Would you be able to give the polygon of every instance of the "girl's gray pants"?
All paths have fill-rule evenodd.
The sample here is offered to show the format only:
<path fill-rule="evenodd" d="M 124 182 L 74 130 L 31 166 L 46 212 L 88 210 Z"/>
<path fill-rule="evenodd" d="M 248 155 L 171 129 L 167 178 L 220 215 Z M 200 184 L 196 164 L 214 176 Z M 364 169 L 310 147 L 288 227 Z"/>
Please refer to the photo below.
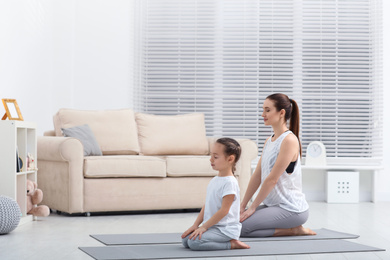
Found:
<path fill-rule="evenodd" d="M 189 235 L 183 239 L 182 238 L 182 243 L 186 248 L 190 248 L 190 249 L 199 251 L 202 250 L 227 250 L 231 248 L 230 240 L 232 240 L 233 239 L 225 235 L 217 228 L 215 228 L 211 227 L 211 228 L 206 231 L 206 232 L 202 234 L 200 241 L 199 239 L 199 235 L 195 240 L 189 239 Z"/>

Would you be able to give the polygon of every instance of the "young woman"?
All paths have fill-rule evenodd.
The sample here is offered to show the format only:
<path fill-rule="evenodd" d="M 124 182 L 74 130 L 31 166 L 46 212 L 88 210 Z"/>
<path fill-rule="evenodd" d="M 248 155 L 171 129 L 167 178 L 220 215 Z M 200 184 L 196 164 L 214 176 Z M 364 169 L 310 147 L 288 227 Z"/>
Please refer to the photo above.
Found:
<path fill-rule="evenodd" d="M 264 102 L 262 115 L 265 125 L 272 126 L 274 134 L 267 139 L 264 145 L 262 155 L 254 172 L 251 178 L 240 208 L 240 220 L 242 224 L 241 236 L 248 237 L 285 236 L 298 235 L 316 235 L 311 229 L 301 226 L 307 221 L 309 214 L 309 207 L 302 190 L 301 162 L 300 159 L 302 150 L 299 138 L 299 109 L 297 103 L 284 94 L 278 93 L 268 96 Z M 262 184 L 258 194 L 249 208 L 245 209 L 249 201 L 260 185 Z M 286 126 L 289 119 L 289 128 Z"/>
<path fill-rule="evenodd" d="M 216 250 L 239 249 L 249 248 L 249 246 L 238 240 L 241 229 L 241 224 L 239 220 L 240 214 L 240 193 L 238 183 L 234 175 L 235 165 L 240 157 L 241 152 L 241 148 L 236 140 L 228 138 L 222 138 L 217 140 L 211 151 L 211 165 L 213 169 L 219 171 L 218 175 L 211 180 L 207 188 L 206 201 L 197 218 L 194 224 L 182 234 L 182 242 L 184 246 L 193 250 Z"/>

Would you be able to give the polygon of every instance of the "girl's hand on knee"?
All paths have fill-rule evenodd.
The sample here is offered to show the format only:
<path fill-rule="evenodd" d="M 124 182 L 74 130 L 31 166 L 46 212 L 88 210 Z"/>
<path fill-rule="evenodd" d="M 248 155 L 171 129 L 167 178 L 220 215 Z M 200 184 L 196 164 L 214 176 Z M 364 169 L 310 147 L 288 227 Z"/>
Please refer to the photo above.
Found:
<path fill-rule="evenodd" d="M 256 210 L 251 207 L 248 208 L 248 209 L 241 214 L 240 215 L 240 222 L 243 222 L 244 221 L 252 215 L 253 215 L 253 214 L 255 211 Z"/>
<path fill-rule="evenodd" d="M 181 237 L 182 239 L 186 237 L 198 228 L 197 226 L 192 226 L 186 230 L 182 235 Z"/>
<path fill-rule="evenodd" d="M 203 233 L 207 231 L 207 228 L 206 228 L 202 226 L 198 228 L 190 235 L 189 239 L 193 239 L 194 241 L 199 235 L 199 240 L 200 240 Z"/>

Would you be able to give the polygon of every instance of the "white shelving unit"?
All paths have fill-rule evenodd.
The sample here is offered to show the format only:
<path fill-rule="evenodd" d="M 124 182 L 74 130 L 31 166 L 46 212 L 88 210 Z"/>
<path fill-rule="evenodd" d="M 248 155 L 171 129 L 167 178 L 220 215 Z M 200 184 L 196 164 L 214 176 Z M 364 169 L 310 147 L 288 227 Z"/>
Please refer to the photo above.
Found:
<path fill-rule="evenodd" d="M 370 164 L 362 165 L 358 165 L 354 164 L 354 165 L 346 163 L 345 165 L 328 164 L 328 165 L 309 166 L 303 165 L 301 166 L 302 170 L 303 178 L 305 174 L 313 174 L 320 173 L 321 171 L 325 172 L 330 171 L 344 171 L 348 172 L 352 171 L 356 171 L 360 173 L 362 171 L 368 171 L 371 175 L 372 186 L 371 189 L 371 201 L 375 203 L 377 199 L 377 188 L 376 190 L 378 180 L 377 177 L 379 171 L 383 169 L 383 165 L 379 165 L 375 164 L 371 165 Z M 251 167 L 253 172 L 256 168 L 258 160 L 253 160 Z M 257 190 L 253 197 L 254 199 L 257 194 L 259 190 Z"/>
<path fill-rule="evenodd" d="M 372 173 L 371 176 L 372 181 L 371 194 L 371 201 L 375 203 L 377 198 L 377 193 L 376 189 L 377 185 L 377 177 L 378 171 L 383 169 L 383 166 L 379 165 L 334 165 L 314 166 L 310 166 L 302 165 L 302 170 L 303 172 L 307 171 L 309 172 L 313 170 L 335 171 L 347 171 L 353 172 L 368 171 Z"/>
<path fill-rule="evenodd" d="M 20 224 L 22 224 L 33 220 L 32 215 L 27 215 L 27 210 L 26 201 L 27 197 L 26 192 L 27 192 L 26 181 L 28 179 L 35 182 L 37 181 L 37 170 L 27 171 L 27 154 L 30 153 L 37 159 L 37 151 L 36 124 L 31 122 L 7 120 L 5 120 L 0 122 L 0 194 L 10 197 L 16 200 L 20 207 L 22 214 Z M 17 173 L 17 166 L 16 153 L 18 149 L 19 156 L 23 161 L 23 168 Z"/>

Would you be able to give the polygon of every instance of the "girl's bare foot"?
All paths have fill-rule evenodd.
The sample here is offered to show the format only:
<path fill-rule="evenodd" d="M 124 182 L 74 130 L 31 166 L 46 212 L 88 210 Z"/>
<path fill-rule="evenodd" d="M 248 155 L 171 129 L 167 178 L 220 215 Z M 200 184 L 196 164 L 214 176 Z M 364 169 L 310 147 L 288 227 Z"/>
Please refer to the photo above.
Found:
<path fill-rule="evenodd" d="M 231 240 L 230 241 L 231 245 L 231 249 L 249 249 L 250 247 L 250 246 L 238 240 L 233 239 Z"/>
<path fill-rule="evenodd" d="M 308 228 L 304 228 L 303 226 L 297 226 L 299 227 L 292 228 L 292 233 L 293 231 L 294 235 L 298 236 L 303 235 L 316 235 L 316 232 L 315 232 Z"/>

